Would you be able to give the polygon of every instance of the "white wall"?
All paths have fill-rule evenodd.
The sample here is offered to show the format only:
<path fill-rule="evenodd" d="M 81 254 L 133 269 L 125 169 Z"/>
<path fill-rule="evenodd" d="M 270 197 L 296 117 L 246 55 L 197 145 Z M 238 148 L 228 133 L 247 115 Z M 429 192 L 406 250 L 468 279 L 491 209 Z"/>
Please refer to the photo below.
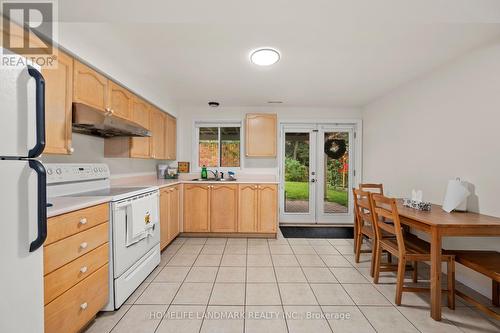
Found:
<path fill-rule="evenodd" d="M 298 121 L 311 122 L 323 120 L 328 121 L 346 119 L 361 118 L 361 109 L 352 107 L 324 108 L 296 107 L 224 107 L 212 108 L 208 107 L 183 107 L 179 108 L 178 117 L 178 124 L 179 146 L 177 157 L 179 161 L 187 161 L 191 162 L 192 168 L 194 163 L 192 154 L 195 137 L 194 124 L 195 121 L 240 121 L 244 125 L 245 114 L 250 113 L 276 113 L 278 116 L 278 121 Z M 252 170 L 252 172 L 266 171 L 277 172 L 278 162 L 278 158 L 244 158 L 243 164 L 244 170 Z"/>
<path fill-rule="evenodd" d="M 408 196 L 412 188 L 423 190 L 425 200 L 440 204 L 444 196 L 448 179 L 459 177 L 475 185 L 475 193 L 470 203 L 470 210 L 500 217 L 500 207 L 498 193 L 500 189 L 500 72 L 500 39 L 493 44 L 471 52 L 440 68 L 391 92 L 382 98 L 367 105 L 363 110 L 364 137 L 363 152 L 365 182 L 382 182 L 392 197 Z M 485 249 L 500 250 L 500 238 L 449 238 L 443 243 L 449 248 Z M 490 280 L 460 268 L 459 279 L 491 298 Z"/>

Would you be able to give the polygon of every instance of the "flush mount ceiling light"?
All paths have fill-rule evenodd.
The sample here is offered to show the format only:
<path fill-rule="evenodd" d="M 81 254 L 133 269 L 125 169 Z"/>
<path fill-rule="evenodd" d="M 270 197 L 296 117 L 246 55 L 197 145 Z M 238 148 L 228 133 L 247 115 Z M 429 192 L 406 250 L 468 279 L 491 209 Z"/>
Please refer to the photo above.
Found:
<path fill-rule="evenodd" d="M 272 65 L 276 63 L 280 60 L 280 54 L 278 50 L 271 48 L 261 48 L 251 52 L 250 57 L 251 62 L 257 65 L 262 66 L 268 66 Z"/>

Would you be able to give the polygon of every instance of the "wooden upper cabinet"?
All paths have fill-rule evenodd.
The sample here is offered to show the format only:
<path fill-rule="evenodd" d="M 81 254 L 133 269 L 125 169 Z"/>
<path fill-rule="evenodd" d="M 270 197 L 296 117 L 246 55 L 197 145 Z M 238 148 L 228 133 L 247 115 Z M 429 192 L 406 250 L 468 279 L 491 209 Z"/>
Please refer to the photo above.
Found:
<path fill-rule="evenodd" d="M 176 122 L 176 118 L 166 114 L 165 119 L 165 158 L 169 160 L 176 160 L 176 148 L 177 144 L 176 137 L 177 137 L 176 133 L 177 127 Z"/>
<path fill-rule="evenodd" d="M 109 81 L 108 86 L 108 99 L 107 106 L 110 110 L 113 115 L 124 119 L 131 120 L 131 115 L 133 95 L 126 89 L 120 86 L 112 81 Z"/>
<path fill-rule="evenodd" d="M 81 103 L 102 111 L 104 112 L 108 106 L 108 79 L 96 71 L 80 62 L 75 59 L 74 64 L 73 91 L 73 101 L 77 103 Z"/>
<path fill-rule="evenodd" d="M 44 154 L 70 154 L 72 151 L 72 112 L 73 90 L 73 58 L 59 50 L 57 59 L 58 63 L 56 68 L 42 68 L 42 74 L 45 80 L 45 108 L 46 130 L 46 145 L 44 150 Z"/>
<path fill-rule="evenodd" d="M 258 231 L 260 232 L 275 233 L 277 226 L 277 216 L 278 198 L 277 191 L 278 193 L 277 185 L 271 184 L 267 185 L 258 185 L 259 193 L 259 198 L 258 203 L 259 207 L 258 226 Z"/>
<path fill-rule="evenodd" d="M 210 197 L 210 232 L 237 232 L 238 210 L 238 185 L 210 185 L 211 196 Z"/>
<path fill-rule="evenodd" d="M 210 232 L 210 190 L 209 185 L 195 184 L 186 184 L 184 187 L 184 196 L 183 205 L 184 209 L 183 213 L 184 223 L 184 232 Z"/>
<path fill-rule="evenodd" d="M 245 145 L 246 147 L 245 152 L 247 157 L 276 157 L 277 143 L 277 118 L 276 114 L 246 114 L 246 126 L 245 130 L 246 136 Z"/>
<path fill-rule="evenodd" d="M 131 116 L 133 121 L 147 129 L 150 129 L 150 114 L 151 114 L 149 105 L 144 101 L 138 97 L 134 97 L 132 101 L 132 112 Z M 151 150 L 152 146 L 150 142 L 151 137 L 134 137 L 130 139 L 130 157 L 141 158 L 150 158 L 152 154 Z"/>
<path fill-rule="evenodd" d="M 255 184 L 240 184 L 238 211 L 239 215 L 238 232 L 257 232 L 258 224 L 257 226 L 258 212 L 258 186 Z"/>
<path fill-rule="evenodd" d="M 152 135 L 150 140 L 151 144 L 151 157 L 155 159 L 164 159 L 165 155 L 165 128 L 164 113 L 156 108 L 151 108 L 151 126 L 150 130 Z"/>

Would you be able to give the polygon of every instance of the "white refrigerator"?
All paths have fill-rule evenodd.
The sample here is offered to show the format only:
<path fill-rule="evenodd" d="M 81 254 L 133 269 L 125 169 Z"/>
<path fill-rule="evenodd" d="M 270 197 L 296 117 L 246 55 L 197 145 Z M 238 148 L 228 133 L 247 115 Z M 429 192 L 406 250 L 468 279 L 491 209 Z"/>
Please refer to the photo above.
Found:
<path fill-rule="evenodd" d="M 2 266 L 0 274 L 0 332 L 17 332 L 42 333 L 44 329 L 43 274 L 43 246 L 47 233 L 46 175 L 44 166 L 36 158 L 42 153 L 45 146 L 44 101 L 44 81 L 39 68 L 27 64 L 19 57 L 20 63 L 15 67 L 0 66 L 0 210 L 1 214 L 0 223 L 0 262 Z"/>

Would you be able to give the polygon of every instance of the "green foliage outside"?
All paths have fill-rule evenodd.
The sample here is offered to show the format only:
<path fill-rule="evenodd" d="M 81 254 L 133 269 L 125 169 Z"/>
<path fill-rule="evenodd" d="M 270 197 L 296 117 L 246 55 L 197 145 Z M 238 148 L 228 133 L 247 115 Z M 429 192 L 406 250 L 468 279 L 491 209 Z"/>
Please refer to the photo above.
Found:
<path fill-rule="evenodd" d="M 298 182 L 286 181 L 285 184 L 286 198 L 289 200 L 308 200 L 309 196 L 309 191 L 308 182 Z M 327 190 L 327 198 L 326 198 L 328 202 L 335 202 L 343 206 L 348 207 L 348 194 L 346 189 L 337 189 L 330 185 L 328 185 Z"/>

